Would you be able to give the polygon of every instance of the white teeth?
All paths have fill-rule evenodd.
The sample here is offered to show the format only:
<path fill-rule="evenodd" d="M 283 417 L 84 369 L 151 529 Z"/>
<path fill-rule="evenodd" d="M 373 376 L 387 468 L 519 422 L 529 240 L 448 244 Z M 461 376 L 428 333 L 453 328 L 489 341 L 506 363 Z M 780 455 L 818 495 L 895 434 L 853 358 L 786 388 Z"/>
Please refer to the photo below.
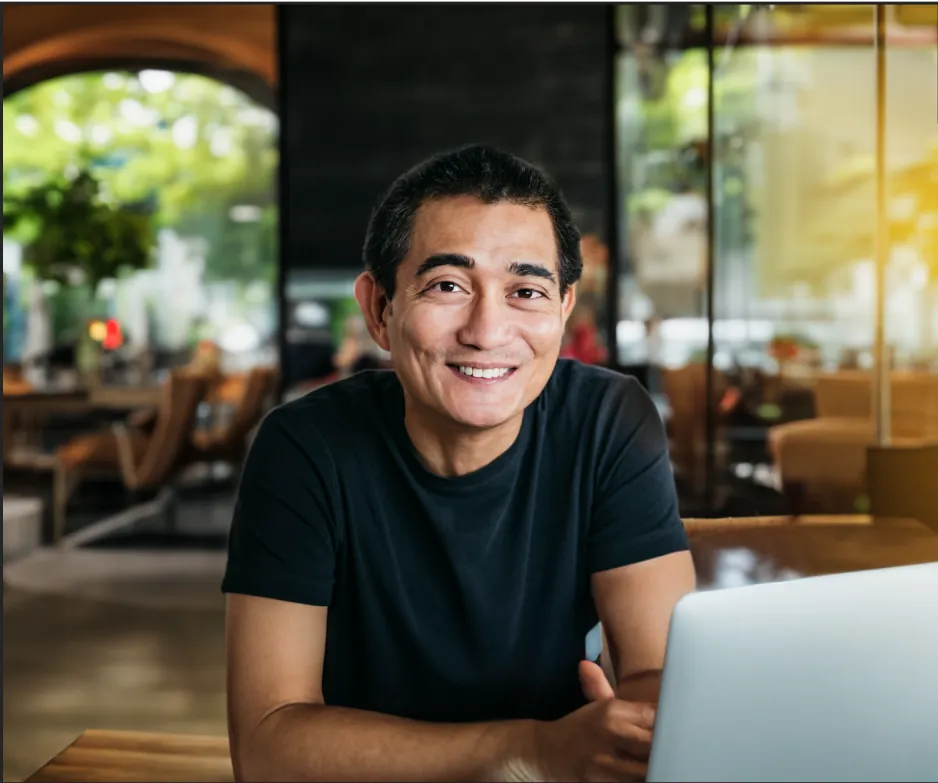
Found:
<path fill-rule="evenodd" d="M 489 379 L 502 377 L 508 373 L 511 368 L 490 368 L 484 369 L 465 366 L 459 366 L 459 371 L 462 373 L 472 377 Z"/>

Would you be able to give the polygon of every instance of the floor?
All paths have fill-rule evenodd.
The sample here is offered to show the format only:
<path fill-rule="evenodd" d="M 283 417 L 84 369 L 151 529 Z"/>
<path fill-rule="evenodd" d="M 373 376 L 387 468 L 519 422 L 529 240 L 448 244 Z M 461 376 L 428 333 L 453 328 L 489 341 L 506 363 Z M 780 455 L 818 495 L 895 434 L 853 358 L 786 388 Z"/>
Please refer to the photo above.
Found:
<path fill-rule="evenodd" d="M 3 781 L 23 780 L 88 728 L 113 728 L 225 735 L 224 656 L 224 618 L 220 596 L 215 607 L 145 607 L 73 595 L 35 595 L 14 589 L 3 591 Z"/>
<path fill-rule="evenodd" d="M 217 543 L 225 537 L 231 505 L 230 496 L 223 493 L 183 506 L 179 518 L 180 536 L 168 536 L 157 527 L 140 529 L 108 544 L 62 551 L 41 550 L 4 568 L 3 623 L 3 780 L 22 780 L 89 727 L 225 735 L 223 598 L 219 590 L 225 550 Z M 938 534 L 916 523 L 882 523 L 860 518 L 841 520 L 836 524 L 806 518 L 759 530 L 739 530 L 735 521 L 725 529 L 703 533 L 692 542 L 701 588 L 725 587 L 862 568 L 938 560 Z M 133 542 L 149 539 L 151 547 L 142 551 Z"/>
<path fill-rule="evenodd" d="M 166 535 L 156 519 L 92 545 L 69 550 L 43 549 L 4 566 L 3 603 L 3 781 L 23 780 L 87 728 L 116 728 L 221 735 L 226 733 L 224 667 L 224 600 L 219 588 L 225 560 L 224 544 L 231 513 L 230 488 L 183 498 L 176 535 Z"/>

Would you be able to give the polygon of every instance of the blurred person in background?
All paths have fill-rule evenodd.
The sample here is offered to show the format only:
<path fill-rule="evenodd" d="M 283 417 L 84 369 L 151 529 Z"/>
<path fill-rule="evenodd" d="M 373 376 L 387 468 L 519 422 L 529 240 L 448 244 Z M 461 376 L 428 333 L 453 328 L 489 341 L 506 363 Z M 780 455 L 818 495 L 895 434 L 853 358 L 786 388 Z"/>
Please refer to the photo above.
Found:
<path fill-rule="evenodd" d="M 354 374 L 363 370 L 379 369 L 382 365 L 380 348 L 370 336 L 364 319 L 359 315 L 352 315 L 345 319 L 343 326 L 343 337 L 334 355 L 333 360 L 337 375 L 341 378 Z"/>
<path fill-rule="evenodd" d="M 568 322 L 567 333 L 560 355 L 563 358 L 570 358 L 587 364 L 600 365 L 606 361 L 608 355 L 604 346 L 601 342 L 595 315 L 595 307 L 589 303 L 581 300 L 574 309 Z"/>

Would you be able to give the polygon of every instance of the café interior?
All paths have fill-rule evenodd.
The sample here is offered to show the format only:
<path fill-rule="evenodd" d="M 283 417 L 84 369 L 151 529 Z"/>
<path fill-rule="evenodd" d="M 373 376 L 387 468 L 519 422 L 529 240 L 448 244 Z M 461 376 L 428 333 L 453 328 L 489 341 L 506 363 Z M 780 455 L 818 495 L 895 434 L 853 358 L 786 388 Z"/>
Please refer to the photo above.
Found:
<path fill-rule="evenodd" d="M 223 569 L 238 474 L 257 426 L 269 409 L 364 368 L 390 367 L 390 358 L 370 340 L 351 294 L 369 205 L 393 177 L 432 152 L 473 141 L 493 142 L 544 167 L 562 186 L 581 230 L 584 272 L 561 355 L 635 376 L 652 394 L 667 430 L 679 498 L 702 591 L 938 559 L 938 5 L 851 4 L 417 5 L 23 4 L 3 6 L 4 147 L 3 506 L 3 780 L 126 780 L 156 736 L 182 736 L 184 748 L 140 780 L 231 780 L 226 736 Z M 466 57 L 439 65 L 453 30 L 464 30 Z"/>

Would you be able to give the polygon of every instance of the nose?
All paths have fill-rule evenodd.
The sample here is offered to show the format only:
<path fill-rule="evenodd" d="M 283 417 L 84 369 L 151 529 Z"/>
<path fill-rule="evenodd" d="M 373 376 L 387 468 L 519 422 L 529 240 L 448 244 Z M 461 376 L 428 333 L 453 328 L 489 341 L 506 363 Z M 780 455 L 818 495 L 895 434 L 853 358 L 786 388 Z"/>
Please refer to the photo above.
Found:
<path fill-rule="evenodd" d="M 481 294 L 464 310 L 465 319 L 457 333 L 457 337 L 461 344 L 481 350 L 492 350 L 504 347 L 512 341 L 514 326 L 510 309 L 499 296 Z"/>

